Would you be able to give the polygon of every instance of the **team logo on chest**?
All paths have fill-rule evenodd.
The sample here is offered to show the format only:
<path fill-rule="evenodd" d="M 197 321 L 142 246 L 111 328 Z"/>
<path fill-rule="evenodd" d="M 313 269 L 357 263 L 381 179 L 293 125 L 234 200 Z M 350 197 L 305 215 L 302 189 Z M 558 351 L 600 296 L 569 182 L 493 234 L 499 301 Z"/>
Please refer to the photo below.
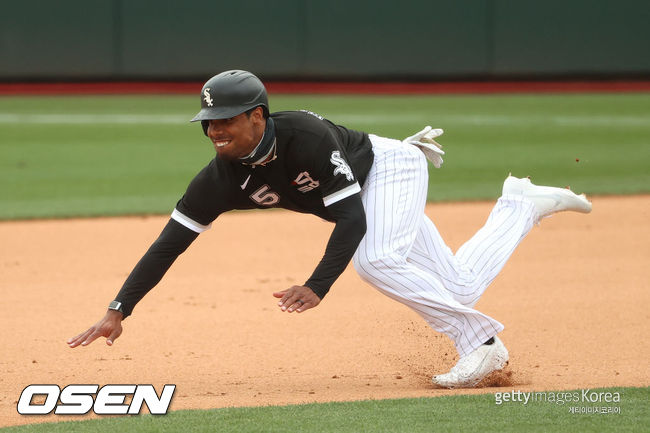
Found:
<path fill-rule="evenodd" d="M 213 100 L 209 92 L 210 90 L 210 88 L 206 88 L 203 93 L 204 95 L 204 99 L 208 107 L 212 107 L 213 105 Z"/>
<path fill-rule="evenodd" d="M 309 173 L 307 171 L 300 173 L 294 181 L 292 181 L 292 185 L 300 186 L 297 190 L 304 193 L 311 191 L 319 186 L 319 181 L 312 179 Z"/>
<path fill-rule="evenodd" d="M 340 156 L 340 151 L 333 151 L 331 157 L 330 161 L 335 167 L 333 173 L 334 175 L 343 174 L 349 182 L 355 179 L 351 169 L 344 159 Z"/>

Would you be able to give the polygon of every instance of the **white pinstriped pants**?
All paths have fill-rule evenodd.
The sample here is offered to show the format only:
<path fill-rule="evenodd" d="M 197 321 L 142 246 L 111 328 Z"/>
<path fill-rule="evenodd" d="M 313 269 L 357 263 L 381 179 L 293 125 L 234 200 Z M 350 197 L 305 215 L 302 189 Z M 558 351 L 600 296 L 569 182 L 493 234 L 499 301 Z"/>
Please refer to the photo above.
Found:
<path fill-rule="evenodd" d="M 484 226 L 454 254 L 441 237 L 433 222 L 424 213 L 428 183 L 427 163 L 424 155 L 416 146 L 404 145 L 401 141 L 370 135 L 375 155 L 373 164 L 361 193 L 367 219 L 367 231 L 353 258 L 355 268 L 361 277 L 386 295 L 408 306 L 422 316 L 431 327 L 452 339 L 461 357 L 470 353 L 490 338 L 503 330 L 503 324 L 472 308 L 488 286 L 501 270 L 516 247 L 534 225 L 534 204 L 517 196 L 501 196 Z"/>

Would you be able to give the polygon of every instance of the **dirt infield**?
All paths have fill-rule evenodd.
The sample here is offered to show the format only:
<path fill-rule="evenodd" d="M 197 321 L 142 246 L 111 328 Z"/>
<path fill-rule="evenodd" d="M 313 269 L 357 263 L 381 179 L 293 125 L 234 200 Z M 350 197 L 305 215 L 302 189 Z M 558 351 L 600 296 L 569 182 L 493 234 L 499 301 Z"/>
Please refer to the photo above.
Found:
<path fill-rule="evenodd" d="M 15 406 L 23 388 L 30 384 L 100 384 L 153 383 L 159 391 L 166 382 L 178 385 L 171 409 L 182 409 L 446 395 L 460 392 L 436 389 L 430 383 L 430 375 L 448 370 L 458 358 L 449 340 L 429 329 L 417 315 L 365 285 L 350 266 L 318 308 L 299 315 L 279 312 L 271 292 L 304 281 L 320 258 L 332 226 L 313 217 L 281 211 L 227 213 L 180 258 L 159 286 L 137 306 L 133 316 L 124 322 L 125 332 L 112 348 L 99 341 L 86 348 L 69 349 L 64 341 L 98 320 L 133 266 L 165 224 L 167 217 L 151 217 L 13 222 L 0 223 L 1 327 L 0 426 L 66 419 L 62 417 L 30 417 L 18 415 Z M 595 197 L 593 214 L 561 214 L 545 220 L 531 232 L 476 307 L 500 320 L 507 327 L 501 336 L 511 353 L 510 374 L 502 383 L 507 389 L 536 390 L 593 388 L 603 386 L 649 386 L 650 376 L 647 370 L 650 292 L 650 196 Z M 485 221 L 493 203 L 432 204 L 426 209 L 451 247 L 456 249 Z M 495 387 L 461 392 L 496 392 Z"/>

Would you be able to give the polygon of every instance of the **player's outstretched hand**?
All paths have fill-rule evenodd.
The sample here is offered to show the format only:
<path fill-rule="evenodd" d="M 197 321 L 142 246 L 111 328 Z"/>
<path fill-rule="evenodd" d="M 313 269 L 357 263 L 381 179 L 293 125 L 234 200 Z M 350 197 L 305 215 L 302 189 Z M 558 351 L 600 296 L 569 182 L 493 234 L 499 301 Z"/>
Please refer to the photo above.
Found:
<path fill-rule="evenodd" d="M 101 320 L 84 332 L 67 340 L 67 344 L 71 349 L 80 345 L 85 346 L 91 343 L 101 336 L 106 337 L 106 344 L 112 346 L 113 342 L 122 334 L 122 327 L 121 322 L 123 318 L 123 314 L 121 312 L 113 310 L 108 310 L 106 314 Z"/>
<path fill-rule="evenodd" d="M 303 286 L 295 286 L 295 285 L 290 288 L 279 292 L 274 292 L 273 296 L 277 298 L 281 298 L 278 304 L 282 311 L 286 311 L 290 313 L 294 311 L 300 313 L 311 308 L 315 307 L 320 303 L 320 299 L 309 287 Z"/>

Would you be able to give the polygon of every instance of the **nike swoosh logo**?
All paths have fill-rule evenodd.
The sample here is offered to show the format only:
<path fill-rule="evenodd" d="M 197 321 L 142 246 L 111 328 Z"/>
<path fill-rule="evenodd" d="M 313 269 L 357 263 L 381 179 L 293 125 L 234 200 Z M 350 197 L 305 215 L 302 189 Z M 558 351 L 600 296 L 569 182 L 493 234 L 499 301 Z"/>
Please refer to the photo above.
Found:
<path fill-rule="evenodd" d="M 246 179 L 243 184 L 240 185 L 240 187 L 243 191 L 245 189 L 250 179 L 251 176 L 250 173 Z"/>

